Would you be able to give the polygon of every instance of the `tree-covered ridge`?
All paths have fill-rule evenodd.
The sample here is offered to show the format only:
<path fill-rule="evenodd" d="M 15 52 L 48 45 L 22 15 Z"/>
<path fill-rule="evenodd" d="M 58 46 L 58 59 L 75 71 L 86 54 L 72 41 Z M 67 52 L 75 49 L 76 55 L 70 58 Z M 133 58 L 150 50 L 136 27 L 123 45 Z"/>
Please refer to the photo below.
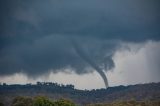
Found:
<path fill-rule="evenodd" d="M 12 100 L 18 96 L 33 97 L 40 95 L 41 96 L 45 96 L 49 98 L 51 100 L 57 100 L 61 98 L 65 98 L 71 100 L 75 103 L 81 105 L 91 104 L 100 103 L 106 103 L 115 101 L 119 100 L 124 101 L 132 99 L 132 98 L 137 101 L 152 100 L 160 100 L 160 83 L 155 83 L 143 84 L 124 86 L 110 87 L 107 89 L 101 89 L 85 90 L 81 90 L 75 89 L 73 85 L 65 85 L 49 82 L 37 82 L 37 84 L 16 85 L 9 85 L 5 84 L 5 83 L 0 85 L 0 102 L 2 102 L 7 106 L 12 102 Z"/>

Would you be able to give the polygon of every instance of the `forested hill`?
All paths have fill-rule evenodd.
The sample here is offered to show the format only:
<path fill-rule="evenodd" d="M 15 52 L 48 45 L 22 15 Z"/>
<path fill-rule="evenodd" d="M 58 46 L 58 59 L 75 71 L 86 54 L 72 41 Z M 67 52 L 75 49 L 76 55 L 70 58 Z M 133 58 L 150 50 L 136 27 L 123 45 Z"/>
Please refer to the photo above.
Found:
<path fill-rule="evenodd" d="M 15 85 L 0 84 L 0 101 L 2 101 L 6 104 L 11 102 L 13 98 L 17 97 L 18 96 L 26 96 L 33 97 L 39 95 L 46 96 L 54 100 L 61 98 L 66 98 L 71 100 L 78 104 L 82 104 L 97 103 L 111 102 L 117 100 L 127 100 L 134 99 L 139 101 L 144 100 L 159 100 L 160 98 L 160 83 L 139 84 L 135 85 L 123 86 L 110 87 L 107 89 L 103 89 L 85 90 L 81 90 L 75 89 L 73 85 L 60 85 L 56 83 L 46 82 L 37 82 L 37 84 Z"/>

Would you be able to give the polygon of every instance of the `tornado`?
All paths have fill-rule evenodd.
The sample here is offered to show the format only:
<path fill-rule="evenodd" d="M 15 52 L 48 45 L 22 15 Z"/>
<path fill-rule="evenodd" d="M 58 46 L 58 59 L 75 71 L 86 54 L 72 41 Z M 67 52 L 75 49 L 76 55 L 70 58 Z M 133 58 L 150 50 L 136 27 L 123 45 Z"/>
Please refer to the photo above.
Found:
<path fill-rule="evenodd" d="M 83 49 L 80 45 L 76 40 L 72 38 L 71 41 L 75 50 L 79 56 L 89 64 L 90 64 L 90 66 L 96 70 L 102 78 L 104 82 L 106 89 L 107 89 L 109 85 L 108 86 L 108 81 L 106 76 L 104 72 L 102 70 L 91 58 Z"/>

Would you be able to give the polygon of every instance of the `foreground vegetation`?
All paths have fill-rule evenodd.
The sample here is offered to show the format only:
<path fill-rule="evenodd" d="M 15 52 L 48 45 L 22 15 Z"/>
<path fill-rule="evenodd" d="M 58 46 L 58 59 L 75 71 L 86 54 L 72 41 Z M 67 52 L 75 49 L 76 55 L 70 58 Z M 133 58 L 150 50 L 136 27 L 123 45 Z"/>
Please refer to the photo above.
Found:
<path fill-rule="evenodd" d="M 46 97 L 40 96 L 38 96 L 33 98 L 25 97 L 17 97 L 13 99 L 11 106 L 75 106 L 75 104 L 69 100 L 64 99 L 60 99 L 56 101 L 53 101 L 49 99 Z"/>
<path fill-rule="evenodd" d="M 54 101 L 46 97 L 42 96 L 38 96 L 31 98 L 32 97 L 28 97 L 18 96 L 20 97 L 15 97 L 10 105 L 13 106 L 80 106 L 78 105 L 77 105 L 71 101 L 66 99 L 61 99 Z M 160 106 L 160 100 L 152 100 L 140 101 L 130 100 L 128 101 L 115 101 L 110 103 L 106 103 L 92 104 L 84 105 L 87 106 Z M 0 103 L 0 106 L 4 106 L 4 104 L 2 103 Z"/>
<path fill-rule="evenodd" d="M 146 100 L 147 101 L 139 101 L 132 100 L 128 101 L 116 101 L 111 103 L 101 104 L 91 104 L 86 106 L 160 106 L 160 100 L 152 101 L 154 100 L 150 101 Z"/>

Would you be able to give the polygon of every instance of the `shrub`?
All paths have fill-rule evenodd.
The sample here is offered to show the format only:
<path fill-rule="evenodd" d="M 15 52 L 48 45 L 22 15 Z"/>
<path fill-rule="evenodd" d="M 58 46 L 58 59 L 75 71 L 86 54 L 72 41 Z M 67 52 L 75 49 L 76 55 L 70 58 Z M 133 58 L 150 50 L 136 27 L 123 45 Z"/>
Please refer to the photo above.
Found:
<path fill-rule="evenodd" d="M 25 97 L 18 97 L 14 98 L 12 103 L 11 106 L 32 106 L 33 102 L 31 98 Z"/>
<path fill-rule="evenodd" d="M 74 103 L 70 101 L 65 99 L 61 99 L 56 101 L 52 101 L 47 98 L 48 97 L 40 96 L 36 96 L 38 97 L 34 97 L 32 100 L 32 98 L 24 97 L 18 97 L 14 98 L 12 103 L 11 106 L 75 106 L 75 104 Z M 4 106 L 2 105 L 0 104 L 0 106 Z"/>
<path fill-rule="evenodd" d="M 33 106 L 56 106 L 54 102 L 51 101 L 47 98 L 42 96 L 38 96 L 34 98 L 33 101 Z"/>
<path fill-rule="evenodd" d="M 72 102 L 68 100 L 64 99 L 61 99 L 55 102 L 56 106 L 74 106 L 76 105 Z"/>

